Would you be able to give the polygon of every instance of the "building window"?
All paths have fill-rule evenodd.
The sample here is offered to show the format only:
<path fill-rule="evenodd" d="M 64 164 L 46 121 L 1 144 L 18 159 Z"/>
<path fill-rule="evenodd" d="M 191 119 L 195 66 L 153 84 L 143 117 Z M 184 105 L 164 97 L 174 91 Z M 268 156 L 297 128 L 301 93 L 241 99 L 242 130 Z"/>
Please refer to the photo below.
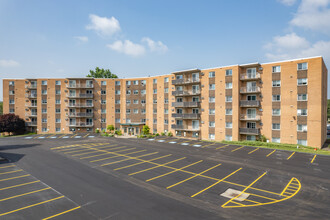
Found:
<path fill-rule="evenodd" d="M 15 109 L 11 109 L 13 108 L 9 109 L 9 113 L 15 113 Z"/>
<path fill-rule="evenodd" d="M 209 127 L 215 127 L 215 122 L 214 121 L 210 121 L 209 123 Z"/>
<path fill-rule="evenodd" d="M 14 90 L 10 90 L 9 93 L 9 95 L 14 95 L 15 93 L 15 91 Z"/>
<path fill-rule="evenodd" d="M 215 90 L 215 84 L 209 84 L 209 90 Z"/>
<path fill-rule="evenodd" d="M 153 124 L 157 124 L 157 119 L 153 119 Z"/>
<path fill-rule="evenodd" d="M 164 114 L 168 114 L 168 109 L 164 109 Z"/>
<path fill-rule="evenodd" d="M 143 123 L 147 122 L 146 121 L 145 117 L 144 119 L 141 119 L 142 124 Z"/>
<path fill-rule="evenodd" d="M 272 126 L 272 130 L 280 130 L 280 124 L 278 123 L 273 123 Z"/>
<path fill-rule="evenodd" d="M 101 81 L 101 85 L 106 85 L 106 81 Z"/>
<path fill-rule="evenodd" d="M 232 69 L 228 69 L 227 71 L 226 69 L 226 76 L 232 76 Z"/>
<path fill-rule="evenodd" d="M 153 109 L 153 114 L 157 114 L 157 109 Z"/>
<path fill-rule="evenodd" d="M 47 99 L 42 99 L 42 104 L 47 104 Z"/>
<path fill-rule="evenodd" d="M 47 128 L 42 128 L 42 132 L 47 132 Z"/>
<path fill-rule="evenodd" d="M 9 102 L 9 104 L 15 104 L 15 100 L 14 99 L 10 99 Z"/>
<path fill-rule="evenodd" d="M 138 80 L 134 80 L 133 83 L 133 85 L 138 85 L 139 83 L 139 81 Z"/>
<path fill-rule="evenodd" d="M 139 91 L 137 90 L 133 90 L 133 94 L 136 95 L 140 94 L 139 93 Z"/>
<path fill-rule="evenodd" d="M 146 90 L 141 90 L 141 95 L 145 95 L 146 94 Z"/>
<path fill-rule="evenodd" d="M 168 98 L 164 98 L 164 104 L 168 104 L 169 103 Z"/>
<path fill-rule="evenodd" d="M 232 115 L 232 109 L 226 109 L 226 113 L 224 114 L 228 115 Z"/>
<path fill-rule="evenodd" d="M 307 116 L 307 109 L 297 109 L 297 115 L 300 116 Z"/>
<path fill-rule="evenodd" d="M 226 83 L 225 86 L 226 89 L 232 89 L 232 83 L 230 82 L 228 83 Z"/>
<path fill-rule="evenodd" d="M 214 103 L 215 101 L 215 97 L 209 97 L 209 103 Z"/>
<path fill-rule="evenodd" d="M 15 84 L 15 82 L 13 81 L 9 81 L 9 86 L 14 86 Z"/>
<path fill-rule="evenodd" d="M 115 121 L 115 123 L 120 123 L 120 118 L 116 118 Z"/>
<path fill-rule="evenodd" d="M 146 100 L 141 100 L 141 104 L 145 104 L 146 102 Z"/>
<path fill-rule="evenodd" d="M 101 114 L 105 114 L 106 113 L 106 109 L 101 109 Z"/>
<path fill-rule="evenodd" d="M 301 79 L 297 79 L 297 85 L 299 86 L 303 85 L 307 85 L 308 81 L 307 78 L 299 78 Z"/>
<path fill-rule="evenodd" d="M 226 135 L 225 138 L 226 141 L 232 141 L 232 136 L 230 135 Z"/>
<path fill-rule="evenodd" d="M 146 113 L 146 109 L 141 109 L 141 114 L 145 114 Z"/>
<path fill-rule="evenodd" d="M 157 84 L 157 79 L 153 79 L 153 84 Z"/>
<path fill-rule="evenodd" d="M 61 119 L 60 118 L 56 118 L 55 124 L 56 123 L 61 123 Z"/>
<path fill-rule="evenodd" d="M 115 113 L 120 113 L 120 109 L 115 109 Z"/>
<path fill-rule="evenodd" d="M 252 135 L 247 135 L 246 138 L 246 140 L 251 141 L 256 141 L 256 136 Z"/>
<path fill-rule="evenodd" d="M 56 90 L 55 93 L 56 95 L 60 95 L 61 94 L 61 90 Z"/>
<path fill-rule="evenodd" d="M 120 86 L 121 82 L 120 84 L 120 81 L 115 81 L 115 85 L 118 86 Z"/>
<path fill-rule="evenodd" d="M 164 80 L 165 83 L 168 83 L 169 81 L 169 77 L 165 77 Z"/>
<path fill-rule="evenodd" d="M 61 81 L 55 81 L 55 85 L 61 85 Z"/>
<path fill-rule="evenodd" d="M 55 102 L 55 104 L 61 104 L 61 100 L 60 99 L 56 99 Z"/>
<path fill-rule="evenodd" d="M 42 95 L 47 95 L 47 90 L 42 90 Z"/>
<path fill-rule="evenodd" d="M 157 99 L 153 99 L 153 104 L 157 104 Z"/>
<path fill-rule="evenodd" d="M 280 138 L 278 138 L 272 137 L 272 142 L 276 143 L 280 143 Z"/>
<path fill-rule="evenodd" d="M 126 81 L 126 85 L 128 86 L 131 85 L 131 81 Z"/>
<path fill-rule="evenodd" d="M 300 101 L 307 101 L 307 94 L 298 94 L 297 96 L 297 100 Z"/>
<path fill-rule="evenodd" d="M 42 83 L 42 85 L 47 85 L 47 81 L 43 80 Z"/>
<path fill-rule="evenodd" d="M 225 124 L 226 128 L 232 128 L 232 122 L 226 122 L 226 126 Z"/>
<path fill-rule="evenodd" d="M 120 100 L 118 98 L 116 101 L 115 99 L 115 104 L 120 104 Z"/>
<path fill-rule="evenodd" d="M 42 109 L 42 113 L 47 113 L 47 109 Z"/>
<path fill-rule="evenodd" d="M 232 102 L 232 96 L 226 96 L 226 100 L 224 101 L 228 102 Z"/>
<path fill-rule="evenodd" d="M 215 138 L 215 134 L 209 134 L 209 138 L 210 140 L 214 140 Z"/>
<path fill-rule="evenodd" d="M 133 100 L 133 104 L 138 104 L 139 102 L 139 100 Z"/>
<path fill-rule="evenodd" d="M 106 118 L 101 118 L 101 123 L 106 123 Z"/>
<path fill-rule="evenodd" d="M 272 83 L 272 87 L 280 87 L 281 85 L 281 80 L 273 80 Z"/>
<path fill-rule="evenodd" d="M 157 89 L 153 89 L 153 94 L 157 94 Z"/>
<path fill-rule="evenodd" d="M 280 116 L 281 112 L 281 109 L 272 109 L 272 115 L 275 116 Z"/>
<path fill-rule="evenodd" d="M 281 66 L 273 66 L 272 68 L 272 72 L 275 73 L 281 72 Z"/>
<path fill-rule="evenodd" d="M 47 118 L 42 118 L 42 123 L 47 123 Z"/>
<path fill-rule="evenodd" d="M 120 95 L 120 90 L 115 90 L 115 95 Z"/>
<path fill-rule="evenodd" d="M 131 104 L 131 100 L 126 100 L 126 104 L 129 104 L 127 105 Z"/>
<path fill-rule="evenodd" d="M 272 95 L 272 100 L 273 102 L 277 101 L 281 101 L 281 95 Z"/>
<path fill-rule="evenodd" d="M 168 125 L 166 124 L 168 124 L 168 119 L 164 119 L 164 124 Z"/>
<path fill-rule="evenodd" d="M 146 80 L 141 80 L 141 84 L 142 86 L 146 85 Z"/>
<path fill-rule="evenodd" d="M 305 63 L 298 63 L 297 66 L 297 70 L 307 70 L 308 69 L 308 65 L 306 61 Z"/>
<path fill-rule="evenodd" d="M 130 114 L 131 112 L 131 110 L 130 109 L 126 109 L 126 114 Z"/>
<path fill-rule="evenodd" d="M 215 76 L 215 72 L 213 71 L 211 72 L 209 72 L 209 78 L 214 78 Z"/>
<path fill-rule="evenodd" d="M 101 90 L 101 95 L 105 95 L 106 94 L 106 90 Z"/>
<path fill-rule="evenodd" d="M 131 90 L 126 90 L 126 95 L 131 95 Z"/>
<path fill-rule="evenodd" d="M 168 93 L 168 88 L 164 88 L 164 93 Z"/>
<path fill-rule="evenodd" d="M 104 99 L 102 99 L 101 102 L 101 104 L 106 104 L 106 100 Z"/>
<path fill-rule="evenodd" d="M 56 127 L 56 131 L 55 129 L 56 132 L 61 132 L 61 128 Z"/>
<path fill-rule="evenodd" d="M 297 144 L 307 146 L 307 140 L 302 139 L 298 139 L 297 142 Z"/>
<path fill-rule="evenodd" d="M 298 124 L 297 127 L 297 131 L 300 132 L 307 132 L 307 125 L 303 124 Z"/>
<path fill-rule="evenodd" d="M 61 113 L 61 109 L 60 108 L 56 108 L 55 111 L 56 114 Z"/>
<path fill-rule="evenodd" d="M 215 109 L 209 109 L 209 115 L 215 115 Z"/>
<path fill-rule="evenodd" d="M 139 110 L 138 112 L 138 109 L 133 109 L 133 113 L 136 114 L 138 114 Z"/>

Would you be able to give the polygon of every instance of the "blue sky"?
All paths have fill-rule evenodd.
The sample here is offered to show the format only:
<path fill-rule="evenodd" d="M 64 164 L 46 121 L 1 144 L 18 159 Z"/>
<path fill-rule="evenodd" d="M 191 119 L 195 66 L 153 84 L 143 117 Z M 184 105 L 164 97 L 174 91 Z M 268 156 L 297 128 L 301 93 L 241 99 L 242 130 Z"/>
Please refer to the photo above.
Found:
<path fill-rule="evenodd" d="M 322 55 L 330 69 L 330 0 L 241 0 L 187 1 L 121 0 L 76 1 L 48 0 L 0 0 L 0 78 L 65 77 L 83 77 L 94 67 L 108 68 L 122 78 L 164 74 L 183 69 L 194 68 L 205 68 L 254 62 L 263 62 Z M 2 100 L 2 81 L 0 87 L 0 100 Z"/>

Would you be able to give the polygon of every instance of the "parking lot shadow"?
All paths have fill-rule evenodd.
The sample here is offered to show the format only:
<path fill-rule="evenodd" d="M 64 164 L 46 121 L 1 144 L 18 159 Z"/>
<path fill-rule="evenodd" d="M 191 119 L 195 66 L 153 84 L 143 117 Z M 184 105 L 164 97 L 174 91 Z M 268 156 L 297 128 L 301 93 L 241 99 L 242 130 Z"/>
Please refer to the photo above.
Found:
<path fill-rule="evenodd" d="M 9 145 L 1 146 L 0 149 L 0 164 L 9 163 L 17 162 L 18 161 L 25 156 L 25 154 L 21 154 L 11 153 L 4 152 L 2 151 L 8 150 L 12 150 L 24 148 L 29 148 L 34 147 L 40 145 L 38 144 L 26 144 L 24 145 Z"/>

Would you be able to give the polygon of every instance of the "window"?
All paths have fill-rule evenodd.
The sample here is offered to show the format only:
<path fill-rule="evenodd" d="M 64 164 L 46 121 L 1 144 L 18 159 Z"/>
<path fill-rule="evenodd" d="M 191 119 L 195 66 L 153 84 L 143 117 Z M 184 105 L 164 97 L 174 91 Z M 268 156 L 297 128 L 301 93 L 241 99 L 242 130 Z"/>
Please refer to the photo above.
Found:
<path fill-rule="evenodd" d="M 101 104 L 106 104 L 106 100 L 104 99 L 102 99 L 101 102 Z"/>
<path fill-rule="evenodd" d="M 297 144 L 307 146 L 307 140 L 302 139 L 298 139 L 297 142 Z"/>
<path fill-rule="evenodd" d="M 115 123 L 120 123 L 120 118 L 116 118 L 115 121 Z"/>
<path fill-rule="evenodd" d="M 300 116 L 307 116 L 307 109 L 297 109 L 297 115 Z"/>
<path fill-rule="evenodd" d="M 115 113 L 120 113 L 120 109 L 115 109 Z"/>
<path fill-rule="evenodd" d="M 181 86 L 176 86 L 176 91 L 183 91 L 183 87 Z"/>
<path fill-rule="evenodd" d="M 307 85 L 308 81 L 307 78 L 299 78 L 301 79 L 297 79 L 297 85 L 299 86 L 303 85 Z"/>
<path fill-rule="evenodd" d="M 215 109 L 209 109 L 209 115 L 215 115 Z"/>
<path fill-rule="evenodd" d="M 9 113 L 15 113 L 15 109 L 11 109 L 13 108 L 9 109 Z M 33 115 L 32 113 L 31 115 Z"/>
<path fill-rule="evenodd" d="M 42 85 L 47 85 L 47 81 L 43 80 L 42 83 Z"/>
<path fill-rule="evenodd" d="M 130 114 L 131 112 L 131 110 L 130 109 L 126 109 L 126 114 Z"/>
<path fill-rule="evenodd" d="M 226 96 L 226 102 L 232 102 L 232 96 Z"/>
<path fill-rule="evenodd" d="M 145 114 L 146 113 L 146 109 L 141 109 L 141 114 Z"/>
<path fill-rule="evenodd" d="M 307 130 L 307 125 L 303 124 L 305 125 L 301 124 L 298 124 L 297 127 L 297 131 L 300 132 L 306 132 Z"/>
<path fill-rule="evenodd" d="M 168 125 L 166 124 L 168 124 L 168 119 L 164 119 L 164 124 Z"/>
<path fill-rule="evenodd" d="M 47 99 L 42 99 L 42 104 L 47 104 Z"/>
<path fill-rule="evenodd" d="M 141 85 L 146 85 L 146 80 L 141 80 Z"/>
<path fill-rule="evenodd" d="M 9 104 L 15 104 L 15 100 L 14 99 L 10 99 L 9 102 Z"/>
<path fill-rule="evenodd" d="M 226 122 L 226 128 L 232 128 L 232 122 Z"/>
<path fill-rule="evenodd" d="M 226 135 L 225 138 L 226 141 L 232 141 L 232 136 L 230 135 Z"/>
<path fill-rule="evenodd" d="M 252 135 L 247 135 L 246 138 L 246 140 L 251 141 L 256 141 L 256 136 Z"/>
<path fill-rule="evenodd" d="M 209 78 L 214 78 L 215 76 L 215 72 L 213 71 L 211 72 L 209 72 Z"/>
<path fill-rule="evenodd" d="M 157 119 L 153 119 L 153 123 L 156 124 L 157 124 Z"/>
<path fill-rule="evenodd" d="M 141 119 L 142 124 L 143 123 L 147 122 L 146 121 L 145 117 L 144 119 Z"/>
<path fill-rule="evenodd" d="M 153 104 L 157 104 L 157 99 L 153 99 Z"/>
<path fill-rule="evenodd" d="M 210 103 L 214 103 L 215 101 L 215 97 L 209 97 L 209 101 Z"/>
<path fill-rule="evenodd" d="M 9 95 L 14 95 L 15 93 L 15 91 L 14 90 L 10 90 L 9 93 Z"/>
<path fill-rule="evenodd" d="M 115 90 L 115 95 L 120 95 L 120 90 Z"/>
<path fill-rule="evenodd" d="M 131 81 L 126 81 L 126 85 L 128 86 L 131 85 Z"/>
<path fill-rule="evenodd" d="M 131 104 L 131 100 L 126 100 L 126 104 Z"/>
<path fill-rule="evenodd" d="M 106 109 L 101 109 L 101 114 L 105 114 L 106 113 Z"/>
<path fill-rule="evenodd" d="M 56 132 L 61 132 L 61 128 L 56 127 L 56 131 L 55 129 Z"/>
<path fill-rule="evenodd" d="M 157 83 L 157 79 L 153 79 L 153 83 L 156 84 Z"/>
<path fill-rule="evenodd" d="M 209 123 L 209 127 L 215 127 L 215 122 L 214 121 L 210 121 Z"/>
<path fill-rule="evenodd" d="M 140 94 L 139 93 L 139 91 L 137 90 L 133 90 L 133 94 L 136 95 Z"/>
<path fill-rule="evenodd" d="M 145 104 L 146 102 L 146 100 L 141 100 L 141 104 Z"/>
<path fill-rule="evenodd" d="M 215 138 L 215 134 L 209 134 L 209 138 L 210 140 L 214 140 Z"/>
<path fill-rule="evenodd" d="M 101 81 L 101 85 L 106 85 L 106 81 Z"/>
<path fill-rule="evenodd" d="M 164 98 L 164 104 L 168 104 L 169 100 L 168 102 L 168 98 Z"/>
<path fill-rule="evenodd" d="M 131 90 L 126 90 L 126 95 L 130 95 L 131 94 Z"/>
<path fill-rule="evenodd" d="M 157 94 L 157 89 L 153 89 L 153 94 Z"/>
<path fill-rule="evenodd" d="M 272 137 L 272 142 L 276 143 L 280 143 L 280 138 L 278 138 Z"/>
<path fill-rule="evenodd" d="M 9 81 L 9 85 L 12 86 L 16 85 L 15 84 L 15 82 L 13 81 Z"/>
<path fill-rule="evenodd" d="M 164 93 L 168 93 L 168 88 L 164 88 Z"/>
<path fill-rule="evenodd" d="M 226 115 L 232 115 L 232 109 L 226 109 Z"/>
<path fill-rule="evenodd" d="M 47 128 L 42 128 L 42 132 L 47 132 Z"/>
<path fill-rule="evenodd" d="M 281 95 L 273 95 L 272 97 L 272 101 L 275 101 L 273 102 L 277 101 L 281 101 Z"/>
<path fill-rule="evenodd" d="M 47 113 L 47 109 L 42 109 L 42 113 Z"/>
<path fill-rule="evenodd" d="M 232 89 L 232 83 L 230 82 L 228 83 L 226 83 L 225 88 L 228 89 Z"/>
<path fill-rule="evenodd" d="M 232 69 L 228 69 L 227 71 L 226 69 L 226 76 L 232 76 Z"/>
<path fill-rule="evenodd" d="M 101 90 L 101 95 L 105 95 L 106 94 L 106 90 Z"/>
<path fill-rule="evenodd" d="M 55 85 L 61 85 L 61 81 L 55 81 Z"/>
<path fill-rule="evenodd" d="M 42 118 L 42 123 L 47 123 L 47 118 Z"/>
<path fill-rule="evenodd" d="M 297 96 L 297 100 L 300 101 L 307 101 L 307 94 L 298 94 Z"/>
<path fill-rule="evenodd" d="M 209 84 L 209 90 L 215 90 L 215 84 Z"/>
<path fill-rule="evenodd" d="M 120 100 L 118 98 L 116 101 L 115 99 L 115 104 L 120 104 Z"/>
<path fill-rule="evenodd" d="M 55 93 L 56 95 L 60 95 L 61 94 L 61 90 L 56 90 Z"/>
<path fill-rule="evenodd" d="M 272 83 L 272 87 L 280 87 L 281 85 L 281 80 L 273 80 Z"/>
<path fill-rule="evenodd" d="M 280 124 L 278 123 L 273 123 L 272 126 L 272 130 L 280 130 Z"/>
<path fill-rule="evenodd" d="M 138 114 L 139 110 L 138 112 L 138 109 L 133 109 L 133 113 L 136 114 Z"/>
<path fill-rule="evenodd" d="M 272 68 L 272 72 L 275 73 L 281 72 L 281 66 L 273 66 Z"/>
<path fill-rule="evenodd" d="M 46 95 L 47 94 L 47 90 L 42 90 L 42 95 Z"/>
<path fill-rule="evenodd" d="M 146 94 L 146 90 L 141 90 L 141 95 L 145 95 Z"/>
<path fill-rule="evenodd" d="M 139 81 L 138 80 L 134 80 L 133 83 L 133 85 L 138 85 L 139 83 Z"/>
<path fill-rule="evenodd" d="M 281 109 L 272 109 L 272 115 L 275 116 L 280 116 L 281 112 Z"/>
<path fill-rule="evenodd" d="M 56 108 L 55 111 L 56 114 L 61 113 L 61 109 L 60 108 Z"/>
<path fill-rule="evenodd" d="M 153 114 L 157 114 L 157 109 L 153 109 Z"/>
<path fill-rule="evenodd" d="M 139 100 L 133 100 L 133 104 L 138 104 L 139 102 Z"/>
<path fill-rule="evenodd" d="M 120 81 L 115 81 L 115 85 L 118 86 L 120 86 Z"/>
<path fill-rule="evenodd" d="M 305 61 L 305 63 L 298 63 L 297 68 L 297 70 L 307 70 L 308 69 L 308 65 Z"/>
<path fill-rule="evenodd" d="M 165 77 L 164 80 L 165 83 L 168 83 L 169 81 L 169 77 Z"/>
<path fill-rule="evenodd" d="M 164 114 L 168 114 L 168 109 L 164 109 Z"/>
<path fill-rule="evenodd" d="M 106 118 L 101 118 L 101 123 L 106 123 Z"/>
<path fill-rule="evenodd" d="M 55 124 L 56 123 L 61 123 L 61 119 L 60 118 L 56 118 Z"/>

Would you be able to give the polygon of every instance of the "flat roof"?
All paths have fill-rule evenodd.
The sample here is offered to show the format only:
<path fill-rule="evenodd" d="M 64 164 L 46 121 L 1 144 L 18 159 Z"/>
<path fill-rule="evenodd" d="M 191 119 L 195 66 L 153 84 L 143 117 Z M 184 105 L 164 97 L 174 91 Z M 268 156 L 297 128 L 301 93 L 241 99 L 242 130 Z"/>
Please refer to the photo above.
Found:
<path fill-rule="evenodd" d="M 185 73 L 200 72 L 201 70 L 197 68 L 193 69 L 190 69 L 184 70 L 173 72 L 171 73 L 174 74 Z"/>

